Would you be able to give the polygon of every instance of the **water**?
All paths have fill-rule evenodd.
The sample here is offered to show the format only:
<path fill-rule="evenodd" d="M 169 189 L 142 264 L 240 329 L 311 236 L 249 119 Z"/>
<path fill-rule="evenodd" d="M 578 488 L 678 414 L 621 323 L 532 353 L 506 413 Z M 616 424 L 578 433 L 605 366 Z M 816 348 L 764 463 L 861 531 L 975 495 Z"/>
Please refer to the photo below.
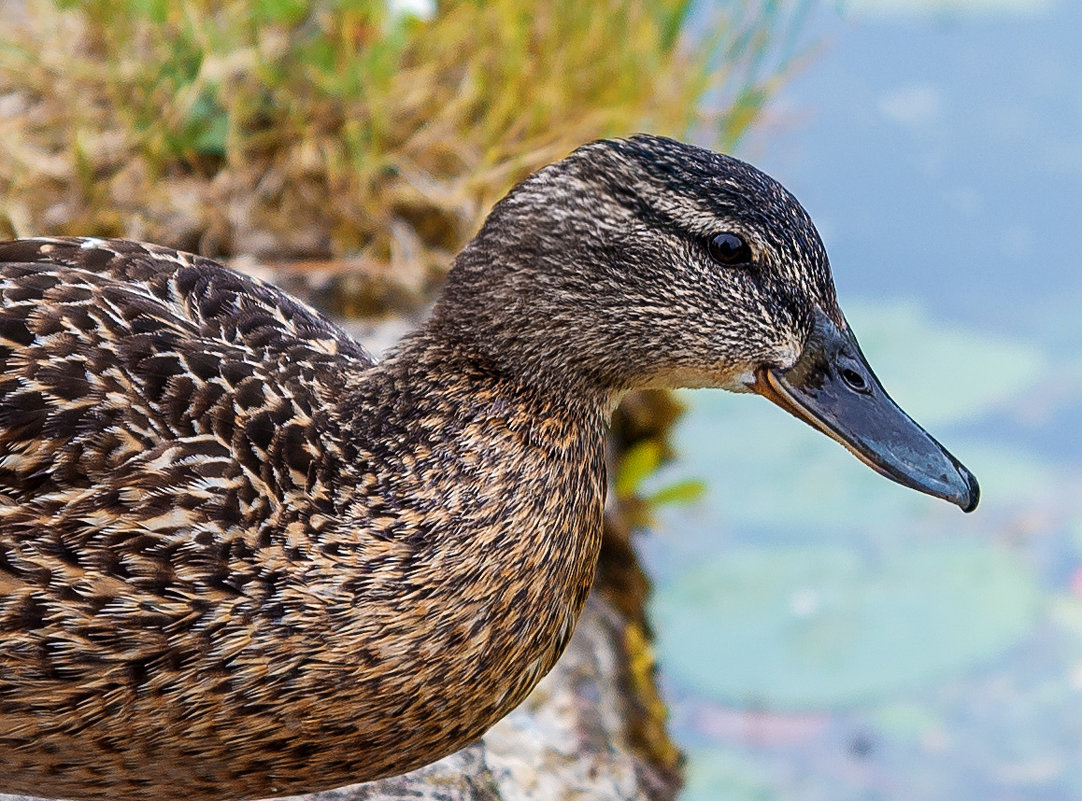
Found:
<path fill-rule="evenodd" d="M 899 402 L 980 477 L 985 497 L 973 516 L 891 484 L 868 470 L 833 443 L 758 398 L 688 392 L 690 411 L 677 436 L 682 459 L 658 478 L 658 485 L 690 476 L 707 479 L 710 494 L 697 506 L 665 512 L 660 530 L 641 541 L 658 587 L 654 609 L 661 663 L 677 736 L 691 755 L 686 801 L 739 799 L 905 801 L 1082 800 L 1082 424 L 1082 271 L 1075 245 L 1082 215 L 1082 3 L 1002 0 L 944 3 L 868 0 L 847 10 L 824 4 L 811 36 L 825 47 L 776 102 L 766 132 L 744 143 L 739 153 L 787 183 L 816 219 L 830 252 L 841 301 L 873 367 Z"/>

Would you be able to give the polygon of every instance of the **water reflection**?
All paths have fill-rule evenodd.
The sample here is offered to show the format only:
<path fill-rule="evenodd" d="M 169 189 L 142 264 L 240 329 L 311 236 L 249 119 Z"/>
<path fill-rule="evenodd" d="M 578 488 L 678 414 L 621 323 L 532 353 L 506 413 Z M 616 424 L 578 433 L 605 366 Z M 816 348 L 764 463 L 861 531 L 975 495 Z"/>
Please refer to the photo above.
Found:
<path fill-rule="evenodd" d="M 662 659 L 680 738 L 693 754 L 687 800 L 746 799 L 1082 799 L 1082 439 L 1082 280 L 1074 242 L 1082 217 L 1082 4 L 1006 0 L 942 3 L 862 0 L 846 16 L 825 12 L 818 24 L 830 47 L 786 92 L 769 135 L 747 143 L 741 153 L 785 181 L 812 212 L 828 244 L 843 305 L 875 370 L 898 402 L 974 471 L 985 489 L 981 509 L 973 516 L 887 483 L 832 443 L 757 399 L 696 392 L 678 444 L 685 458 L 658 482 L 689 475 L 707 478 L 711 493 L 698 507 L 666 513 L 663 530 L 643 541 L 659 587 L 655 613 Z"/>

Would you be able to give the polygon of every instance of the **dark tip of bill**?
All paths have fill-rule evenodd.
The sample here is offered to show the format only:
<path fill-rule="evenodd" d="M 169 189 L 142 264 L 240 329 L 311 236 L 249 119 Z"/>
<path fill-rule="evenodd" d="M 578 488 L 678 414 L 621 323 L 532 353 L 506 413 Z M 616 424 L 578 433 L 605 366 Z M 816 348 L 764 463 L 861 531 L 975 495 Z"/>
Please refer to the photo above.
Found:
<path fill-rule="evenodd" d="M 979 503 L 980 495 L 980 488 L 975 476 L 962 465 L 956 463 L 956 467 L 961 477 L 967 486 L 967 494 L 959 500 L 958 504 L 964 513 L 968 513 L 974 511 Z"/>

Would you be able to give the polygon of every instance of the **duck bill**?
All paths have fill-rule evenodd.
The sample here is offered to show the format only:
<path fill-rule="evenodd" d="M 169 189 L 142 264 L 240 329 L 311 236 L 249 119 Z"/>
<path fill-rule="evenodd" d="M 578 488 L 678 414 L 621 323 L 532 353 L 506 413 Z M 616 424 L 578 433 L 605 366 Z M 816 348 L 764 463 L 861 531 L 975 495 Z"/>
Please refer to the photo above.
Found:
<path fill-rule="evenodd" d="M 954 503 L 967 513 L 976 508 L 979 498 L 979 486 L 973 475 L 934 439 L 901 410 L 887 394 L 867 363 L 855 338 L 847 326 L 839 327 L 822 310 L 817 310 L 812 332 L 798 361 L 787 370 L 765 367 L 758 369 L 752 389 L 837 441 L 874 470 L 905 486 Z"/>

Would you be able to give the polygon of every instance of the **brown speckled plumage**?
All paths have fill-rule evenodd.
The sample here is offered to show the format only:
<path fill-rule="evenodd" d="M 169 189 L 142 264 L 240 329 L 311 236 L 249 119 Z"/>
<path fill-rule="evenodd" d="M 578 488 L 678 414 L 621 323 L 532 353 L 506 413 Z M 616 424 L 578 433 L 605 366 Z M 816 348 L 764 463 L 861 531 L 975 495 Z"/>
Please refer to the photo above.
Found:
<path fill-rule="evenodd" d="M 602 433 L 620 394 L 639 386 L 712 385 L 738 389 L 760 364 L 791 365 L 806 337 L 814 305 L 837 314 L 826 258 L 808 216 L 777 183 L 740 162 L 659 138 L 591 144 L 527 180 L 503 200 L 457 263 L 430 321 L 378 366 L 342 331 L 284 293 L 199 257 L 120 240 L 34 239 L 0 245 L 0 792 L 67 798 L 206 801 L 309 791 L 407 771 L 467 744 L 520 701 L 563 651 L 591 583 L 599 545 L 605 489 Z M 702 242 L 717 230 L 740 230 L 757 251 L 756 270 L 725 270 L 709 260 Z"/>

